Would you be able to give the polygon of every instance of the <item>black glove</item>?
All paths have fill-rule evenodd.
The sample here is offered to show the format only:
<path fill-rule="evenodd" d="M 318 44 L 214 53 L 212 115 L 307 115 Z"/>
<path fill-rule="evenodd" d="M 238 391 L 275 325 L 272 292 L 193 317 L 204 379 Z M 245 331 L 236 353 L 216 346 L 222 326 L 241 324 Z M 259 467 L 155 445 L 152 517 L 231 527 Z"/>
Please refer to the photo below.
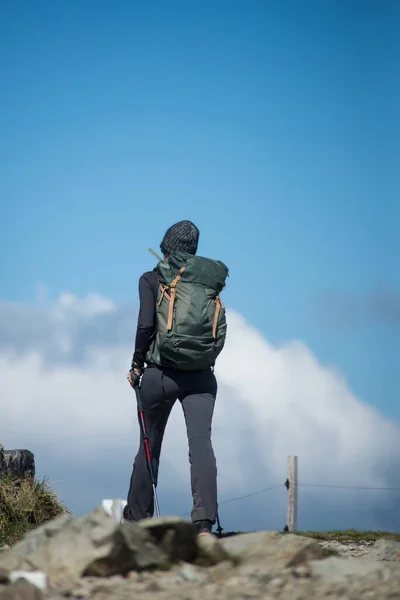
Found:
<path fill-rule="evenodd" d="M 131 368 L 127 376 L 127 378 L 131 386 L 131 387 L 135 387 L 139 385 L 140 379 L 140 375 L 137 375 L 134 370 L 135 369 Z"/>

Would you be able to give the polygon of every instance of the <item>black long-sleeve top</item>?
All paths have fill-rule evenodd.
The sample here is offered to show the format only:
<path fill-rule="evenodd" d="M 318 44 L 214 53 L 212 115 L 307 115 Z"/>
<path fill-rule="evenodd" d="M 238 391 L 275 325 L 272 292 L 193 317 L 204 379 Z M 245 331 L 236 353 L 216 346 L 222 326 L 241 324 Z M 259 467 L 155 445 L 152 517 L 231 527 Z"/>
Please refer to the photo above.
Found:
<path fill-rule="evenodd" d="M 132 362 L 141 367 L 144 365 L 146 354 L 157 332 L 156 312 L 156 308 L 158 289 L 158 275 L 154 270 L 143 274 L 139 279 L 138 287 L 139 289 L 139 311 L 134 352 Z"/>

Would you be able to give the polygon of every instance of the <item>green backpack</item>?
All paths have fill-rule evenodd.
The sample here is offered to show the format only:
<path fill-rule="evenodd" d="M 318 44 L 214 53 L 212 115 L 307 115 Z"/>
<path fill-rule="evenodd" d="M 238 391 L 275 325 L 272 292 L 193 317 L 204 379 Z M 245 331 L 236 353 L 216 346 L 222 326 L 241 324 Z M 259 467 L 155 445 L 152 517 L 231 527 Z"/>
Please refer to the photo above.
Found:
<path fill-rule="evenodd" d="M 154 270 L 158 273 L 159 287 L 157 301 L 157 334 L 146 356 L 146 363 L 183 370 L 194 370 L 205 369 L 214 365 L 216 359 L 224 347 L 227 328 L 225 309 L 219 295 L 224 287 L 229 271 L 224 263 L 182 252 L 178 252 L 169 256 L 167 261 L 159 261 Z"/>

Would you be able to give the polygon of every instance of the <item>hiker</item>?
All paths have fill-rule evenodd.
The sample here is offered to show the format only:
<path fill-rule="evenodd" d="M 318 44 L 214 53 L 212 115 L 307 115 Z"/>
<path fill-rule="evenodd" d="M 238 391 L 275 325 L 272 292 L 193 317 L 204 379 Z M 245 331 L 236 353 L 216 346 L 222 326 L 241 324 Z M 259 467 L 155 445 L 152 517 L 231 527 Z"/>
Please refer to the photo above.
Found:
<path fill-rule="evenodd" d="M 191 221 L 180 221 L 168 229 L 160 245 L 163 256 L 153 271 L 146 272 L 139 278 L 139 292 L 140 304 L 134 354 L 127 378 L 132 387 L 138 385 L 141 377 L 140 391 L 154 477 L 156 487 L 161 449 L 165 428 L 176 399 L 182 404 L 187 431 L 193 502 L 191 518 L 197 533 L 210 533 L 217 517 L 217 467 L 211 440 L 211 427 L 217 392 L 217 382 L 214 373 L 215 360 L 224 346 L 227 327 L 225 313 L 219 294 L 225 286 L 228 269 L 222 262 L 196 256 L 199 237 L 199 229 Z M 134 462 L 124 519 L 134 521 L 154 516 L 154 499 L 142 432 L 140 446 Z"/>

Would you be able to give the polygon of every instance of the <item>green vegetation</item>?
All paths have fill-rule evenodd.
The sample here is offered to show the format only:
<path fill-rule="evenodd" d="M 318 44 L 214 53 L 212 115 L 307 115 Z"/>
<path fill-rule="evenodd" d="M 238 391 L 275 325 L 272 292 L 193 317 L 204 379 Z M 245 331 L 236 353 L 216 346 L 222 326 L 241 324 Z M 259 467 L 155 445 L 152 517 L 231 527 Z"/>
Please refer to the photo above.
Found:
<path fill-rule="evenodd" d="M 400 541 L 400 533 L 394 533 L 383 531 L 362 531 L 350 529 L 349 530 L 327 531 L 321 532 L 323 531 L 298 531 L 296 535 L 308 537 L 312 538 L 318 541 L 337 541 L 344 544 L 351 543 L 374 542 L 382 538 Z M 252 533 L 254 532 L 231 531 L 229 532 L 223 532 L 222 537 L 228 537 L 243 533 Z M 281 532 L 286 534 L 288 532 Z"/>
<path fill-rule="evenodd" d="M 300 531 L 296 534 L 308 537 L 321 541 L 337 541 L 341 543 L 374 542 L 381 538 L 390 539 L 400 541 L 400 533 L 392 533 L 384 531 L 362 531 L 350 529 L 348 530 L 330 531 L 322 532 Z"/>
<path fill-rule="evenodd" d="M 55 493 L 45 480 L 39 481 L 32 478 L 17 478 L 3 474 L 0 478 L 0 546 L 5 544 L 9 545 L 19 540 L 24 534 L 38 526 L 62 514 L 69 512 L 66 508 L 58 499 Z"/>

